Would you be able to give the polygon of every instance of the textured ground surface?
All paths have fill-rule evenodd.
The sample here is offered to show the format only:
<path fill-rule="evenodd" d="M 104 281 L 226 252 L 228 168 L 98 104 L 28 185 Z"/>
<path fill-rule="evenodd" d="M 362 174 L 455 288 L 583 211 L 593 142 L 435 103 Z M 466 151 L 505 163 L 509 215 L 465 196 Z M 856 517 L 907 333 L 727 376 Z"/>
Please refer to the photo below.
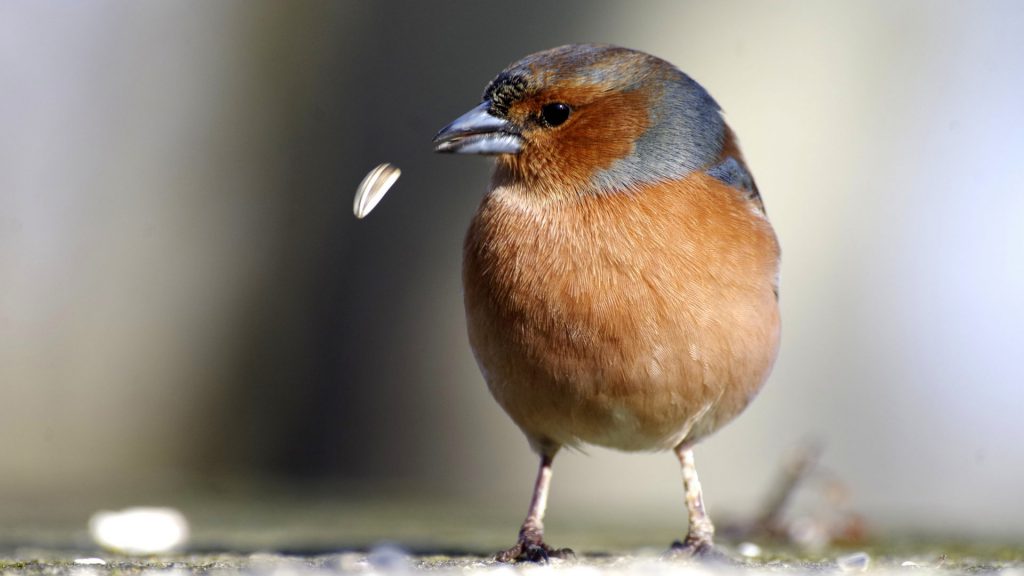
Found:
<path fill-rule="evenodd" d="M 576 561 L 554 561 L 546 566 L 529 565 L 507 566 L 494 563 L 489 555 L 513 542 L 518 513 L 487 506 L 424 505 L 402 501 L 329 502 L 313 497 L 302 501 L 218 498 L 176 502 L 190 521 L 192 536 L 186 552 L 149 557 L 130 557 L 103 551 L 90 540 L 86 523 L 93 508 L 72 501 L 61 505 L 58 514 L 35 505 L 5 506 L 0 509 L 0 574 L 30 574 L 92 576 L 139 574 L 310 575 L 427 572 L 441 574 L 544 574 L 553 572 L 589 576 L 605 574 L 689 574 L 697 576 L 724 574 L 833 574 L 864 573 L 914 576 L 964 574 L 1024 576 L 1024 545 L 1012 542 L 989 542 L 976 539 L 922 538 L 913 539 L 873 533 L 866 539 L 850 546 L 801 549 L 761 543 L 760 547 L 733 541 L 725 548 L 737 561 L 731 564 L 709 564 L 662 561 L 660 555 L 686 522 L 671 515 L 671 523 L 601 513 L 590 517 L 562 514 L 553 518 L 548 530 L 553 545 L 573 547 L 579 555 Z"/>
<path fill-rule="evenodd" d="M 393 546 L 380 546 L 370 550 L 311 555 L 286 555 L 269 553 L 239 554 L 227 553 L 165 556 L 149 558 L 130 558 L 101 554 L 97 557 L 80 556 L 80 552 L 22 549 L 0 561 L 0 572 L 7 574 L 70 574 L 81 576 L 112 574 L 223 574 L 292 575 L 398 573 L 425 572 L 440 574 L 535 574 L 558 573 L 594 576 L 602 574 L 691 574 L 695 576 L 713 576 L 717 574 L 842 574 L 849 573 L 900 574 L 919 576 L 934 574 L 992 574 L 1002 576 L 1024 576 L 1024 566 L 1019 555 L 1005 558 L 965 556 L 954 559 L 924 555 L 908 561 L 905 556 L 874 556 L 855 553 L 831 558 L 799 559 L 795 557 L 778 557 L 751 559 L 734 565 L 665 561 L 648 552 L 583 555 L 575 561 L 554 561 L 548 565 L 500 565 L 483 556 L 407 553 Z"/>

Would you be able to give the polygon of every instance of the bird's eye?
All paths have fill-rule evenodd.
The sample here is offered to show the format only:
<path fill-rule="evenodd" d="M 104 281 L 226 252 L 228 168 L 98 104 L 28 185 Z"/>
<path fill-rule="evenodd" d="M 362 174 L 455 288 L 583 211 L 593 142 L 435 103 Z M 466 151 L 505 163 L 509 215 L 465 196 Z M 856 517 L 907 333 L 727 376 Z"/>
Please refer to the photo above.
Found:
<path fill-rule="evenodd" d="M 570 107 L 563 103 L 557 102 L 547 104 L 542 107 L 541 114 L 544 123 L 551 127 L 556 127 L 564 123 L 568 118 L 571 112 Z"/>

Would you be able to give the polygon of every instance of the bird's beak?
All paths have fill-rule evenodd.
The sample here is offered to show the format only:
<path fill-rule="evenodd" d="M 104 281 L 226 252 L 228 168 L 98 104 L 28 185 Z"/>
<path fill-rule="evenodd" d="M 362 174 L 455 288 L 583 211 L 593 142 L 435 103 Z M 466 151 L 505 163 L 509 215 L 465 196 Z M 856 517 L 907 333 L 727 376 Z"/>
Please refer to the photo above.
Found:
<path fill-rule="evenodd" d="M 492 115 L 488 112 L 489 102 L 485 101 L 458 118 L 440 131 L 433 139 L 435 152 L 490 155 L 507 154 L 517 154 L 522 148 L 522 137 L 509 121 Z"/>

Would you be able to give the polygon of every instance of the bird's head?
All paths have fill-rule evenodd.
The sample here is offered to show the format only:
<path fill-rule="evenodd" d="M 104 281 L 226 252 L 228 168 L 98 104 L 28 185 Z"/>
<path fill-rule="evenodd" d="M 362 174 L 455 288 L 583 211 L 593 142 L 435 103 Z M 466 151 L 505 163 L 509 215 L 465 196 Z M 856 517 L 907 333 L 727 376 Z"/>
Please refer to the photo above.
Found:
<path fill-rule="evenodd" d="M 494 155 L 498 156 L 498 183 L 526 184 L 530 189 L 577 193 L 596 193 L 627 190 L 658 181 L 679 178 L 714 163 L 721 151 L 726 130 L 717 104 L 701 86 L 671 64 L 642 52 L 609 45 L 565 45 L 527 56 L 502 71 L 486 88 L 480 104 L 441 130 L 434 139 L 436 152 Z"/>

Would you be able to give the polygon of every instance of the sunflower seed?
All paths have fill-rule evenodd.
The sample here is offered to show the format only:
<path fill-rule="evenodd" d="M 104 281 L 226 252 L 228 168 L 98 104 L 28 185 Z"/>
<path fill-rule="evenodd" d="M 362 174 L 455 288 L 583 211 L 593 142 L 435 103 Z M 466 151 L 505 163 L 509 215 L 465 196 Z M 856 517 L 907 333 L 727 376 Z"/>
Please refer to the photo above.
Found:
<path fill-rule="evenodd" d="M 354 213 L 357 218 L 361 219 L 371 212 L 397 180 L 401 173 L 400 169 L 388 163 L 383 163 L 371 170 L 359 185 L 354 200 Z"/>

